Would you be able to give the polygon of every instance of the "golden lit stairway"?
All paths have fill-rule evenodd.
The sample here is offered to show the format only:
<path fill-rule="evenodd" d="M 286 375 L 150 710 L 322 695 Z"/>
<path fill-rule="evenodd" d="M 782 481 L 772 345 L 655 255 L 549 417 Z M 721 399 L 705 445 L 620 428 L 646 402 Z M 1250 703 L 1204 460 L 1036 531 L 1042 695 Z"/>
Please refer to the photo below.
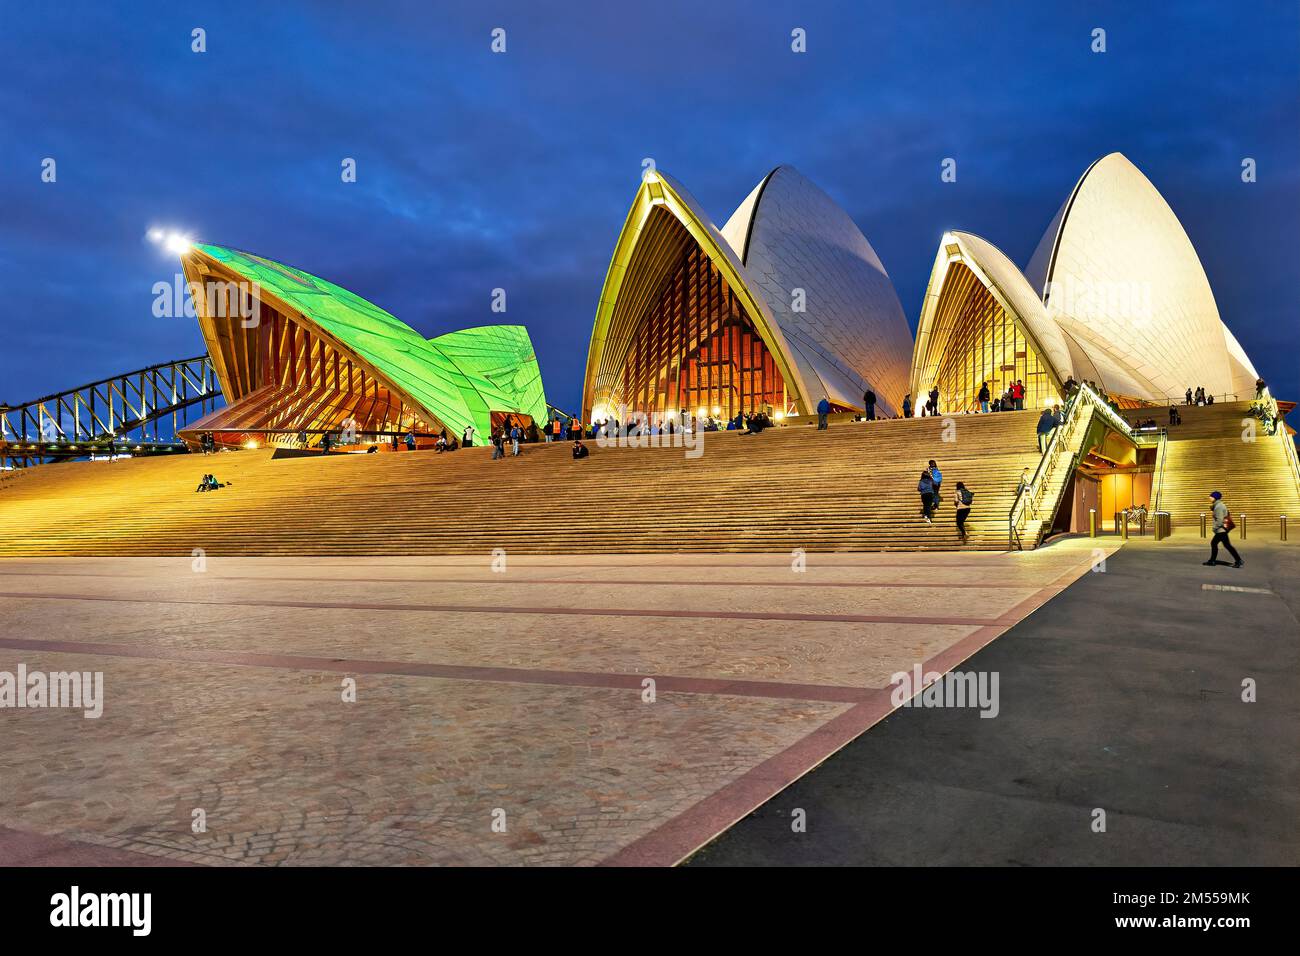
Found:
<path fill-rule="evenodd" d="M 682 448 L 602 448 L 590 440 L 591 457 L 574 462 L 568 445 L 524 445 L 521 458 L 492 461 L 487 447 L 442 454 L 426 451 L 272 460 L 269 450 L 39 466 L 22 480 L 0 486 L 0 555 L 187 555 L 198 547 L 213 555 L 284 555 L 488 553 L 498 547 L 525 553 L 942 549 L 958 548 L 951 497 L 959 479 L 975 491 L 970 548 L 1003 550 L 1007 545 L 1007 520 L 1021 468 L 1036 465 L 1035 411 L 954 417 L 950 441 L 944 441 L 944 419 L 925 418 L 834 425 L 824 433 L 805 425 L 776 428 L 754 437 L 734 432 L 705 433 L 702 457 L 686 458 Z M 928 458 L 940 461 L 944 499 L 933 527 L 920 520 L 916 482 Z M 202 474 L 209 471 L 233 486 L 203 495 L 193 492 Z"/>
<path fill-rule="evenodd" d="M 1171 512 L 1171 524 L 1174 535 L 1199 534 L 1200 513 L 1210 512 L 1209 492 L 1219 489 L 1234 514 L 1247 513 L 1247 536 L 1275 540 L 1279 537 L 1279 515 L 1287 514 L 1292 524 L 1300 523 L 1300 490 L 1284 443 L 1293 440 L 1285 435 L 1267 436 L 1258 428 L 1249 442 L 1249 402 L 1232 402 L 1199 407 L 1178 406 L 1184 424 L 1169 427 L 1163 474 L 1159 484 L 1159 509 Z M 1167 422 L 1167 411 L 1155 417 L 1162 426 Z"/>

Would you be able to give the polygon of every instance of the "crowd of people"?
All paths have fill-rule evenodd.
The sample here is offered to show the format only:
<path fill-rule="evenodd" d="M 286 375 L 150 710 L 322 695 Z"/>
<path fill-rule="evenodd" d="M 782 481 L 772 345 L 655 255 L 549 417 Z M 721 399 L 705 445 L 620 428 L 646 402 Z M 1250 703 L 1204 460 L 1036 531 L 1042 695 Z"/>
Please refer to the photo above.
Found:
<path fill-rule="evenodd" d="M 1011 380 L 996 397 L 988 381 L 983 381 L 973 398 L 973 402 L 969 407 L 969 411 L 979 414 L 1025 410 L 1027 390 L 1023 380 Z M 935 384 L 925 396 L 925 400 L 918 407 L 909 391 L 904 397 L 901 409 L 901 418 L 938 416 L 944 413 L 940 410 L 940 388 Z M 866 420 L 873 420 L 877 417 L 874 412 L 874 394 L 867 393 L 873 401 L 868 404 Z M 1067 395 L 1078 385 L 1070 378 L 1066 384 Z"/>
<path fill-rule="evenodd" d="M 492 459 L 497 460 L 506 458 L 506 448 L 509 447 L 511 457 L 518 457 L 521 453 L 521 445 L 526 442 L 535 443 L 541 441 L 541 434 L 534 422 L 530 422 L 525 426 L 520 419 L 507 417 L 500 425 L 494 428 L 491 435 Z"/>

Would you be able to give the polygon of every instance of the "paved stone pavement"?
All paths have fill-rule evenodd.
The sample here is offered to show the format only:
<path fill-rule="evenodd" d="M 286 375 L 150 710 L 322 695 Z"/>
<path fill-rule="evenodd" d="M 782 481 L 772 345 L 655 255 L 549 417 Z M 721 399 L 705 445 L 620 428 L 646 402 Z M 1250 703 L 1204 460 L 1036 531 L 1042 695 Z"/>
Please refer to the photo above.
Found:
<path fill-rule="evenodd" d="M 1027 554 L 812 554 L 798 573 L 787 555 L 508 557 L 504 571 L 492 571 L 490 559 L 273 559 L 208 557 L 204 571 L 173 559 L 17 559 L 0 562 L 0 672 L 102 671 L 105 703 L 97 720 L 71 709 L 0 709 L 5 741 L 0 769 L 0 864 L 62 861 L 227 864 L 673 864 L 890 713 L 889 677 L 920 662 L 927 670 L 951 668 L 1088 572 L 1094 543 L 1075 539 Z M 354 679 L 356 702 L 342 699 Z"/>
<path fill-rule="evenodd" d="M 1300 548 L 1292 544 L 1237 539 L 1246 567 L 1204 567 L 1206 542 L 1178 534 L 1166 542 L 1132 541 L 1093 574 L 967 660 L 960 669 L 1001 674 L 997 719 L 982 719 L 970 710 L 911 708 L 897 711 L 693 856 L 690 865 L 1203 866 L 1295 866 L 1300 860 L 1300 681 Z M 1106 811 L 1106 832 L 1093 830 L 1096 808 Z M 802 810 L 804 829 L 796 834 L 791 824 L 793 809 Z M 1254 681 L 1255 701 L 1242 701 L 1245 679 Z"/>

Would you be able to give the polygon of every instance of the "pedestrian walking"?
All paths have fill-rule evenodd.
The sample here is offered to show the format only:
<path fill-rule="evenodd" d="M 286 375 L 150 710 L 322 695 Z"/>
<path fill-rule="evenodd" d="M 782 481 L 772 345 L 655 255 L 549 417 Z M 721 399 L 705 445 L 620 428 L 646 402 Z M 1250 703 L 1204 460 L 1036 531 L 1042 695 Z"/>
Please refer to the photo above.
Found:
<path fill-rule="evenodd" d="M 927 523 L 931 523 L 931 510 L 933 502 L 933 481 L 929 471 L 923 470 L 916 489 L 920 495 L 921 503 L 921 516 Z"/>
<path fill-rule="evenodd" d="M 938 508 L 941 502 L 941 486 L 943 478 L 941 471 L 934 460 L 929 460 L 928 465 L 928 469 L 933 485 L 933 499 L 931 513 L 933 514 Z"/>
<path fill-rule="evenodd" d="M 1052 432 L 1060 425 L 1059 412 L 1059 406 L 1054 406 L 1050 409 L 1044 408 L 1037 426 L 1038 449 L 1040 454 L 1044 452 L 1050 440 Z"/>
<path fill-rule="evenodd" d="M 956 485 L 954 500 L 956 519 L 956 527 L 958 535 L 963 544 L 967 543 L 968 535 L 965 526 L 973 501 L 973 494 L 960 480 Z"/>
<path fill-rule="evenodd" d="M 1213 532 L 1210 559 L 1203 563 L 1208 566 L 1218 565 L 1218 549 L 1221 544 L 1233 558 L 1235 562 L 1231 567 L 1240 568 L 1244 563 L 1240 555 L 1229 540 L 1229 534 L 1235 525 L 1228 507 L 1223 501 L 1221 493 L 1216 490 L 1208 496 L 1213 502 Z"/>

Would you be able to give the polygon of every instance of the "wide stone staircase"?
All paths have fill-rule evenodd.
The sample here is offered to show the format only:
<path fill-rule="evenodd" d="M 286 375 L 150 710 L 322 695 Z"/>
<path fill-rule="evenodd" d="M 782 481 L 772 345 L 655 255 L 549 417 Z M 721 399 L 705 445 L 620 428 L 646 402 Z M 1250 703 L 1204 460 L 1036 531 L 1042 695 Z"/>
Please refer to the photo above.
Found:
<path fill-rule="evenodd" d="M 701 455 L 689 458 L 682 447 L 603 447 L 589 440 L 590 458 L 574 462 L 567 445 L 524 445 L 521 457 L 492 462 L 488 447 L 441 454 L 425 451 L 274 459 L 267 449 L 204 455 L 44 465 L 0 489 L 0 555 L 189 555 L 195 549 L 227 555 L 488 554 L 496 547 L 523 553 L 947 549 L 958 547 L 951 496 L 959 479 L 975 492 L 969 548 L 999 550 L 1007 547 L 1007 520 L 1021 468 L 1036 465 L 1035 412 L 838 424 L 823 432 L 807 426 L 777 427 L 754 437 L 734 432 L 705 432 Z M 928 458 L 937 459 L 944 474 L 943 503 L 933 526 L 921 521 L 916 482 Z M 216 492 L 194 493 L 206 471 L 231 485 Z"/>
<path fill-rule="evenodd" d="M 1300 522 L 1300 487 L 1285 444 L 1294 440 L 1279 429 L 1280 434 L 1267 436 L 1250 415 L 1249 402 L 1232 402 L 1199 407 L 1177 406 L 1184 423 L 1169 428 L 1162 472 L 1158 480 L 1159 509 L 1170 512 L 1173 533 L 1199 534 L 1200 514 L 1210 512 L 1209 492 L 1219 490 L 1234 514 L 1247 513 L 1247 536 L 1276 540 L 1279 536 L 1279 515 L 1287 514 L 1292 522 Z M 1156 419 L 1163 425 L 1167 422 L 1167 412 Z"/>

